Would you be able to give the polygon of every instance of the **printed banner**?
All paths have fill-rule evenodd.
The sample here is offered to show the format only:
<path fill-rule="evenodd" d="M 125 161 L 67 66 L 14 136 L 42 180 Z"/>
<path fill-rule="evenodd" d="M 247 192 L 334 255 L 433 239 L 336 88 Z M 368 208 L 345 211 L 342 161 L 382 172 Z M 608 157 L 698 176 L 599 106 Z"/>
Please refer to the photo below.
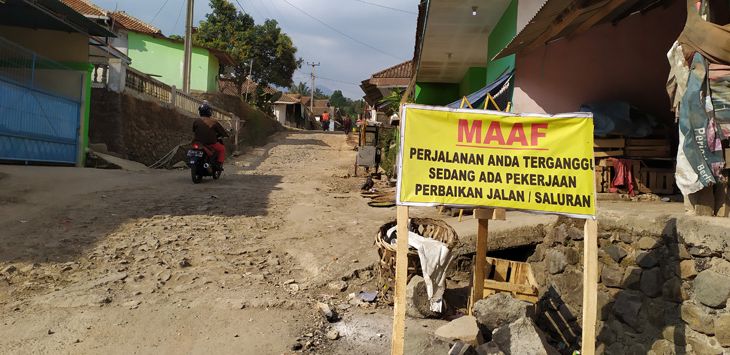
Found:
<path fill-rule="evenodd" d="M 397 201 L 399 205 L 421 206 L 445 205 L 495 207 L 565 214 L 578 217 L 595 217 L 595 184 L 593 146 L 593 121 L 590 113 L 575 113 L 558 115 L 514 114 L 491 111 L 456 109 L 418 105 L 404 105 L 401 114 L 401 133 Z"/>

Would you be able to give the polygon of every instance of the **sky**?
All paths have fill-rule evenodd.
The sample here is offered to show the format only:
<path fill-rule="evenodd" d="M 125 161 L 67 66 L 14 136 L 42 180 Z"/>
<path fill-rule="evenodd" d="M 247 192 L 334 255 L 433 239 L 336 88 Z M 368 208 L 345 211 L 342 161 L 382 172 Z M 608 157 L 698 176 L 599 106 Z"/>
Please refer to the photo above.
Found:
<path fill-rule="evenodd" d="M 292 39 L 298 50 L 296 55 L 303 59 L 305 65 L 294 74 L 294 82 L 305 81 L 309 87 L 311 67 L 306 66 L 306 62 L 321 63 L 316 69 L 317 78 L 316 87 L 321 85 L 333 90 L 340 89 L 345 96 L 355 99 L 365 95 L 357 85 L 374 73 L 412 58 L 414 45 L 418 0 L 237 0 L 230 0 L 240 11 L 241 7 L 260 24 L 268 18 L 276 19 L 281 27 Z M 161 29 L 164 35 L 184 34 L 185 0 L 88 0 L 106 9 L 124 11 Z M 194 22 L 196 26 L 210 10 L 207 0 L 196 0 L 195 5 Z M 403 10 L 398 11 L 382 7 L 377 5 Z M 313 17 L 307 16 L 295 7 L 304 11 Z M 311 17 L 326 23 L 329 28 Z"/>

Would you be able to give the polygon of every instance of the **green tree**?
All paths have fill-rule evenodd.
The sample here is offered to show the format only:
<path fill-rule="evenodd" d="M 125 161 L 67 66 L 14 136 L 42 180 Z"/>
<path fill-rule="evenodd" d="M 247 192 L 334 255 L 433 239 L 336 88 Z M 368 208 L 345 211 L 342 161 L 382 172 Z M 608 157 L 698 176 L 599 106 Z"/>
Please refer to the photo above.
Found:
<path fill-rule="evenodd" d="M 399 107 L 405 90 L 401 89 L 394 89 L 386 96 L 381 99 L 379 103 L 381 104 L 385 104 L 388 112 L 385 113 L 391 114 L 399 112 Z"/>
<path fill-rule="evenodd" d="M 287 87 L 292 84 L 292 77 L 294 72 L 301 64 L 301 59 L 296 58 L 296 48 L 290 38 L 282 32 L 275 20 L 267 20 L 263 25 L 256 25 L 252 17 L 237 10 L 234 5 L 226 0 L 210 0 L 211 11 L 201 23 L 193 38 L 195 44 L 226 51 L 230 54 L 234 62 L 234 80 L 241 94 L 243 85 L 250 70 L 250 61 L 253 60 L 252 80 L 264 86 L 271 84 Z"/>
<path fill-rule="evenodd" d="M 351 101 L 343 95 L 341 90 L 335 90 L 332 94 L 329 99 L 330 104 L 335 107 L 338 107 L 343 109 L 348 106 Z"/>
<path fill-rule="evenodd" d="M 309 96 L 311 95 L 311 91 L 307 84 L 303 82 L 299 82 L 298 84 L 290 86 L 288 90 L 292 93 L 299 94 L 303 96 Z"/>

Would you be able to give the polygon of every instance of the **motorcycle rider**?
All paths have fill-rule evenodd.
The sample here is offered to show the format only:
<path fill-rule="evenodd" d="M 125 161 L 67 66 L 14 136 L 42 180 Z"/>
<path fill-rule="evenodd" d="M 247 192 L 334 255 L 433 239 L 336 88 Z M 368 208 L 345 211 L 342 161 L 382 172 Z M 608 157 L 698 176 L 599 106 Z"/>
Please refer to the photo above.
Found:
<path fill-rule="evenodd" d="M 224 128 L 216 119 L 212 117 L 212 109 L 207 101 L 203 101 L 203 102 L 198 109 L 200 117 L 193 122 L 193 131 L 195 136 L 194 140 L 202 144 L 211 148 L 217 152 L 217 161 L 221 170 L 225 159 L 225 146 L 218 141 L 220 137 L 230 137 Z"/>

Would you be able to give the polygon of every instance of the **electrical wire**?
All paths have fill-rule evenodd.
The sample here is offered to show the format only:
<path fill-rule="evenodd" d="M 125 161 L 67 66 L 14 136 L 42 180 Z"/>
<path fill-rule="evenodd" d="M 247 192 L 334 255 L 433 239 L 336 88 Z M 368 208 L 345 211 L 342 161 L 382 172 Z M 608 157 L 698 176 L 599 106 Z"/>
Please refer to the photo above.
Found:
<path fill-rule="evenodd" d="M 181 4 L 179 12 L 174 26 L 173 27 L 173 33 L 177 27 L 177 26 L 181 17 L 182 12 L 185 7 L 185 0 L 181 0 Z"/>
<path fill-rule="evenodd" d="M 359 86 L 360 84 L 334 79 L 329 78 L 315 75 L 315 78 L 318 79 L 334 82 L 339 83 L 352 85 Z"/>
<path fill-rule="evenodd" d="M 282 0 L 290 6 L 309 17 L 335 32 L 366 47 L 367 47 L 383 54 L 399 60 L 405 60 L 402 58 L 382 50 L 367 43 L 357 39 L 339 30 L 307 12 L 291 3 L 289 0 Z"/>
<path fill-rule="evenodd" d="M 361 3 L 370 5 L 395 11 L 408 14 L 417 15 L 417 13 L 416 12 L 392 7 L 380 4 L 362 0 L 353 0 Z"/>
<path fill-rule="evenodd" d="M 235 0 L 235 1 L 238 5 L 241 10 L 244 14 L 249 15 L 245 10 L 244 8 L 239 1 L 240 0 Z"/>
<path fill-rule="evenodd" d="M 153 17 L 153 18 L 148 22 L 153 23 L 157 17 L 161 12 L 168 2 L 170 0 L 165 0 L 162 5 L 158 10 Z"/>
<path fill-rule="evenodd" d="M 260 18 L 264 19 L 266 18 L 260 10 L 253 2 L 253 1 L 248 0 L 250 1 L 247 1 L 247 4 L 249 4 L 249 7 L 253 9 Z"/>

